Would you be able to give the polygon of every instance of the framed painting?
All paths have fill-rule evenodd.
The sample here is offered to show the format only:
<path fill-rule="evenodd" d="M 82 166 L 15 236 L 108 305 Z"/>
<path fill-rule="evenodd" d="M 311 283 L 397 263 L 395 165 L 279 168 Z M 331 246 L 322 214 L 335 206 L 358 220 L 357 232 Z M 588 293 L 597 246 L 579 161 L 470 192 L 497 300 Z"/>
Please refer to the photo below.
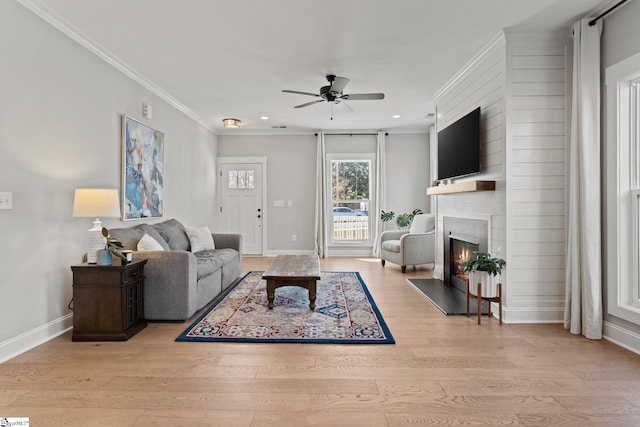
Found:
<path fill-rule="evenodd" d="M 163 217 L 164 159 L 164 134 L 128 116 L 123 116 L 122 131 L 122 220 L 132 220 L 146 218 Z"/>

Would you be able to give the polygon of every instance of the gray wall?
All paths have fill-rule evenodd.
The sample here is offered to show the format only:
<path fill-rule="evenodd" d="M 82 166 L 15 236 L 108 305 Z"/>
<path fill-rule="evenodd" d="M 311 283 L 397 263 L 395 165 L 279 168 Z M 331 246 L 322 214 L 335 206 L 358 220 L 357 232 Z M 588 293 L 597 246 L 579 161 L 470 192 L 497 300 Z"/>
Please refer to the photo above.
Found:
<path fill-rule="evenodd" d="M 605 77 L 606 68 L 640 52 L 640 27 L 638 23 L 640 19 L 640 2 L 628 2 L 618 11 L 605 18 L 601 43 L 601 54 L 602 60 L 601 67 L 603 84 Z M 607 201 L 606 191 L 608 187 L 607 176 L 607 153 L 604 147 L 608 145 L 615 146 L 616 141 L 607 140 L 606 95 L 606 87 L 603 85 L 601 96 L 603 148 L 602 152 L 603 156 L 602 161 L 603 193 L 602 197 L 603 209 L 603 250 L 603 279 L 604 295 L 606 299 L 608 286 L 616 286 L 616 283 L 607 283 L 607 266 L 610 256 L 615 255 L 615 248 L 608 251 L 606 245 L 608 234 L 606 218 L 607 209 L 605 205 Z M 616 327 L 614 328 L 609 327 L 605 333 L 612 333 L 617 329 L 633 334 L 640 334 L 640 325 L 636 325 L 608 314 L 606 300 L 604 306 L 606 322 Z"/>
<path fill-rule="evenodd" d="M 218 157 L 258 156 L 267 158 L 267 243 L 264 253 L 283 251 L 308 251 L 314 249 L 314 225 L 316 158 L 316 137 L 313 133 L 301 135 L 219 135 Z M 424 212 L 429 212 L 429 200 L 425 193 L 429 180 L 429 141 L 428 134 L 391 134 L 386 138 L 387 154 L 387 169 L 388 209 L 398 212 L 410 211 L 420 207 Z M 273 200 L 293 200 L 293 207 L 273 207 Z M 354 152 L 345 143 L 343 152 Z M 291 234 L 297 234 L 297 242 L 291 241 Z M 328 135 L 327 144 L 331 141 Z"/>
<path fill-rule="evenodd" d="M 90 218 L 71 218 L 74 190 L 78 187 L 121 188 L 121 114 L 129 115 L 165 133 L 165 218 L 177 217 L 187 224 L 213 226 L 214 210 L 216 135 L 160 99 L 90 52 L 13 1 L 0 1 L 0 10 L 0 187 L 0 191 L 13 191 L 13 210 L 0 210 L 0 360 L 59 332 L 70 325 L 71 316 L 67 306 L 72 296 L 70 265 L 80 263 L 85 249 L 86 230 L 93 226 Z M 117 218 L 103 219 L 105 227 L 133 226 L 135 221 L 123 223 Z M 142 119 L 142 102 L 153 105 L 153 120 Z"/>
<path fill-rule="evenodd" d="M 267 157 L 267 198 L 264 202 L 267 240 L 264 252 L 276 250 L 295 251 L 313 249 L 316 162 L 316 137 L 312 134 L 305 135 L 219 135 L 218 157 Z M 293 200 L 293 207 L 273 207 L 273 200 Z M 297 241 L 291 241 L 291 234 L 297 234 Z"/>
<path fill-rule="evenodd" d="M 387 174 L 386 178 L 387 192 L 387 208 L 397 213 L 410 212 L 417 208 L 426 213 L 430 212 L 430 196 L 426 196 L 426 188 L 430 186 L 430 151 L 428 134 L 396 134 L 390 133 L 386 139 L 386 164 Z"/>

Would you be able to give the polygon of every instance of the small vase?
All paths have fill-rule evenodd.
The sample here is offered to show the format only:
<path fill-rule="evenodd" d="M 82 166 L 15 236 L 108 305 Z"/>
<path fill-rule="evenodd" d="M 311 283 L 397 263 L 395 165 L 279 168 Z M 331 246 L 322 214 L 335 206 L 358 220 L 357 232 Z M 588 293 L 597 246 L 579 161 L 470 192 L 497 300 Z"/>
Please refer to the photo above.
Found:
<path fill-rule="evenodd" d="M 112 255 L 110 251 L 105 249 L 102 249 L 97 251 L 97 259 L 96 264 L 99 265 L 107 266 L 112 265 Z"/>

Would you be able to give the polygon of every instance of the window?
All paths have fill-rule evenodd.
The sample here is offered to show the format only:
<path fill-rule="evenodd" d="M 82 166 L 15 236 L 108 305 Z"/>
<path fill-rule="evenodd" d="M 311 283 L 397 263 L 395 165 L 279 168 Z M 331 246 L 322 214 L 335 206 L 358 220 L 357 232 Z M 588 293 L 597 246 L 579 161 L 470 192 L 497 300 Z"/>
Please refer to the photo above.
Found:
<path fill-rule="evenodd" d="M 608 313 L 640 325 L 640 268 L 638 260 L 640 255 L 640 72 L 640 53 L 606 69 L 607 96 L 607 173 L 606 177 L 607 191 L 607 271 Z"/>
<path fill-rule="evenodd" d="M 350 158 L 341 154 L 339 158 L 329 159 L 328 166 L 330 170 L 328 176 L 330 180 L 331 196 L 330 206 L 332 210 L 331 233 L 333 243 L 354 243 L 371 244 L 371 224 L 369 213 L 372 202 L 371 198 L 372 190 L 372 158 Z"/>
<path fill-rule="evenodd" d="M 228 170 L 228 189 L 255 189 L 255 178 L 253 170 Z"/>

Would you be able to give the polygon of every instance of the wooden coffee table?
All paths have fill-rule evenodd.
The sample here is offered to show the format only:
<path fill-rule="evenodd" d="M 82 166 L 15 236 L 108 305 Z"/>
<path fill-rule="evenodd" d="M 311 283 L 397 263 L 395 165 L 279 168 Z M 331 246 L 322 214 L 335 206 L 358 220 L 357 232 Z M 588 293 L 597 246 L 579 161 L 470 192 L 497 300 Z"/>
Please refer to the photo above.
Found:
<path fill-rule="evenodd" d="M 278 255 L 261 277 L 267 281 L 267 287 L 268 308 L 272 310 L 274 301 L 276 289 L 283 286 L 298 286 L 307 289 L 309 293 L 309 306 L 311 310 L 315 310 L 316 288 L 316 283 L 320 278 L 320 274 L 319 259 L 317 255 Z"/>

